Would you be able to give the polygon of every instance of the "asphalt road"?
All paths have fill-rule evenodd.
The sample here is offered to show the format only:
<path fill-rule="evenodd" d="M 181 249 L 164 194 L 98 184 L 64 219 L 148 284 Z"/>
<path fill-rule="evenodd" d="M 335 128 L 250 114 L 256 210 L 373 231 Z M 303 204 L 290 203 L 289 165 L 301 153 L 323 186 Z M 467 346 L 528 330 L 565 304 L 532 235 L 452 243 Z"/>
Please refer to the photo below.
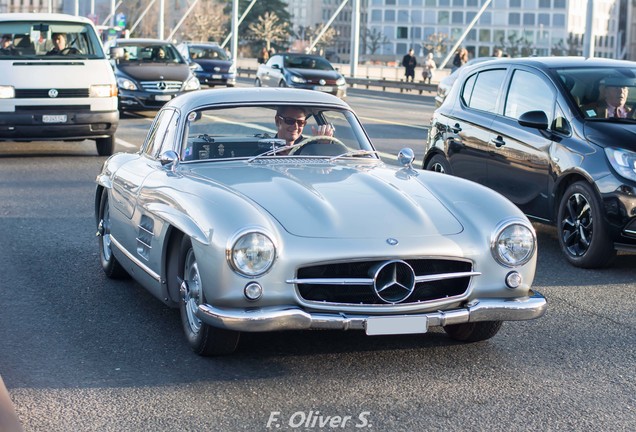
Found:
<path fill-rule="evenodd" d="M 621 255 L 611 269 L 591 271 L 572 268 L 560 255 L 553 229 L 538 224 L 539 264 L 534 287 L 548 297 L 548 312 L 541 320 L 507 323 L 493 340 L 474 344 L 455 343 L 436 330 L 421 336 L 368 337 L 360 332 L 297 332 L 245 335 L 235 356 L 203 359 L 191 353 L 182 334 L 177 311 L 165 307 L 134 282 L 108 280 L 99 267 L 93 208 L 94 179 L 104 159 L 97 156 L 92 142 L 78 143 L 0 143 L 0 372 L 26 431 L 223 431 L 250 430 L 489 431 L 636 431 L 636 255 Z M 406 145 L 416 147 L 421 160 L 422 145 L 433 104 L 430 96 L 352 93 L 349 98 L 379 149 L 390 155 Z M 118 136 L 118 150 L 139 145 L 150 122 L 142 116 L 124 117 Z"/>

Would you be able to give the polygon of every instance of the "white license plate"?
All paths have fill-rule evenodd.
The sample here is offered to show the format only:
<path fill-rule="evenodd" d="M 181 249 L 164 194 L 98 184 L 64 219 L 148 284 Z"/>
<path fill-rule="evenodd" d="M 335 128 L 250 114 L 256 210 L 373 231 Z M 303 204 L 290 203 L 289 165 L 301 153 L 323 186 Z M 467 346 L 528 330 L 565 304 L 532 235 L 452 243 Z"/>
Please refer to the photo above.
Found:
<path fill-rule="evenodd" d="M 316 86 L 315 85 L 314 90 L 318 91 L 327 92 L 331 92 L 333 91 L 333 87 L 329 86 Z"/>
<path fill-rule="evenodd" d="M 42 118 L 42 122 L 45 123 L 65 123 L 67 120 L 67 115 L 43 115 Z"/>
<path fill-rule="evenodd" d="M 212 79 L 222 79 L 222 75 L 218 74 L 213 74 L 212 77 Z"/>
<path fill-rule="evenodd" d="M 172 97 L 171 95 L 156 95 L 155 98 L 155 100 L 160 101 L 170 101 Z"/>
<path fill-rule="evenodd" d="M 427 316 L 396 316 L 394 317 L 372 317 L 367 319 L 366 324 L 366 335 L 380 335 L 403 334 L 412 334 L 427 333 Z"/>

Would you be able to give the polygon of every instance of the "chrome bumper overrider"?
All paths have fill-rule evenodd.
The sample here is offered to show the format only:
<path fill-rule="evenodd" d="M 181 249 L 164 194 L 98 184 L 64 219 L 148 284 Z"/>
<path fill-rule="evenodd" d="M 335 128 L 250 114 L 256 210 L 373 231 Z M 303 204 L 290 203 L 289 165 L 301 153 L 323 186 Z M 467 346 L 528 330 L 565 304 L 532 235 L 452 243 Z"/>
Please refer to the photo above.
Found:
<path fill-rule="evenodd" d="M 343 330 L 365 330 L 367 319 L 378 315 L 366 315 L 309 313 L 297 308 L 258 308 L 247 310 L 221 309 L 204 303 L 198 307 L 197 316 L 204 322 L 215 327 L 246 332 L 264 332 L 284 330 L 320 329 Z M 539 292 L 531 292 L 531 296 L 511 299 L 494 299 L 490 298 L 470 301 L 465 307 L 444 311 L 438 311 L 419 314 L 408 314 L 408 316 L 427 316 L 428 327 L 441 326 L 471 322 L 486 321 L 528 320 L 541 317 L 547 309 L 546 299 Z"/>

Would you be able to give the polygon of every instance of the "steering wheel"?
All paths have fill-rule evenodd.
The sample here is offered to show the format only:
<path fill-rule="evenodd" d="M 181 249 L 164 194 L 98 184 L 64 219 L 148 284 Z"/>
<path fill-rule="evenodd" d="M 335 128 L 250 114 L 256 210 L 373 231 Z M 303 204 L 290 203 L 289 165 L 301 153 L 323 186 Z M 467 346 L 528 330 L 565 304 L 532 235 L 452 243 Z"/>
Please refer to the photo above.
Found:
<path fill-rule="evenodd" d="M 299 143 L 297 148 L 294 149 L 288 154 L 293 155 L 310 155 L 333 156 L 341 155 L 349 151 L 348 147 L 340 140 L 336 137 L 325 135 L 317 135 L 306 138 Z M 317 141 L 329 141 L 326 143 Z"/>

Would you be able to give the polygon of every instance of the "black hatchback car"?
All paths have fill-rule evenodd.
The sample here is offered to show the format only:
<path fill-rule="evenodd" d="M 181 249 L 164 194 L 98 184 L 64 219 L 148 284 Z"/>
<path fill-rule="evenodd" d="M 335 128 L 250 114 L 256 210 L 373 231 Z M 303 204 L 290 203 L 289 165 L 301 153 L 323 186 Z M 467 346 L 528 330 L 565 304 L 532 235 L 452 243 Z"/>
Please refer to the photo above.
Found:
<path fill-rule="evenodd" d="M 540 58 L 504 59 L 482 63 L 464 70 L 443 103 L 434 113 L 428 139 L 423 168 L 467 178 L 500 192 L 535 220 L 556 225 L 561 248 L 570 263 L 578 267 L 592 268 L 608 266 L 618 250 L 636 251 L 636 107 L 636 62 L 591 58 L 552 57 Z"/>
<path fill-rule="evenodd" d="M 274 87 L 290 87 L 320 91 L 332 94 L 341 98 L 346 97 L 346 79 L 324 58 L 319 56 L 297 53 L 283 53 L 274 55 L 264 64 L 259 65 L 255 80 L 255 86 Z"/>
<path fill-rule="evenodd" d="M 178 50 L 191 66 L 201 85 L 212 87 L 219 85 L 233 88 L 236 84 L 236 68 L 232 60 L 227 54 L 224 49 L 215 43 L 202 43 L 184 42 L 176 46 Z"/>

